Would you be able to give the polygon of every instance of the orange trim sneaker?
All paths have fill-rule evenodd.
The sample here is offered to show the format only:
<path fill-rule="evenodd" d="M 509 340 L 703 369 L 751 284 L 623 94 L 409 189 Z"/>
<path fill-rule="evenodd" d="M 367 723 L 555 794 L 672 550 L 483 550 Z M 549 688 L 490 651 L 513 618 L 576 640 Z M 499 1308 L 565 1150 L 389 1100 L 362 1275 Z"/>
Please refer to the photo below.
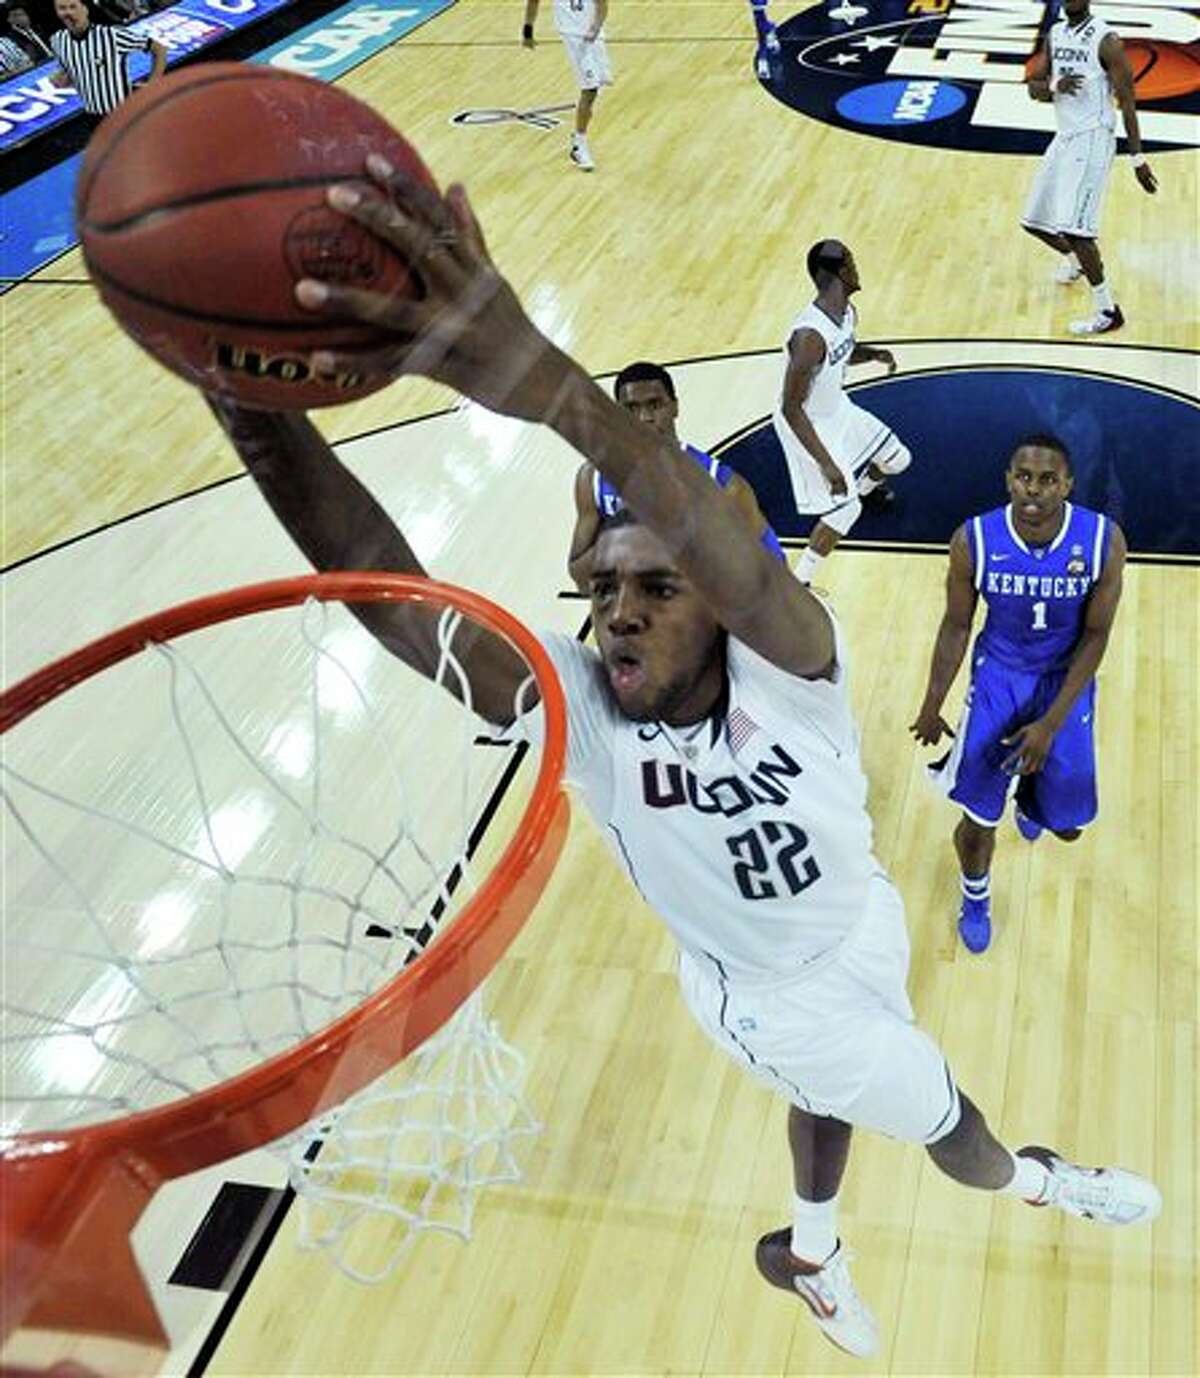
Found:
<path fill-rule="evenodd" d="M 799 1260 L 791 1251 L 791 1228 L 787 1227 L 761 1237 L 756 1248 L 756 1264 L 763 1277 L 774 1286 L 799 1296 L 808 1306 L 820 1328 L 835 1345 L 854 1356 L 865 1358 L 877 1354 L 879 1347 L 879 1334 L 875 1318 L 857 1293 L 850 1277 L 848 1265 L 851 1256 L 840 1243 L 832 1255 L 819 1266 Z"/>
<path fill-rule="evenodd" d="M 1038 1146 L 1027 1146 L 1017 1150 L 1017 1156 L 1034 1159 L 1046 1167 L 1049 1181 L 1043 1198 L 1028 1201 L 1033 1206 L 1055 1206 L 1077 1217 L 1115 1226 L 1149 1223 L 1160 1214 L 1163 1199 L 1157 1187 L 1147 1179 L 1120 1168 L 1088 1168 L 1068 1162 L 1049 1149 Z"/>

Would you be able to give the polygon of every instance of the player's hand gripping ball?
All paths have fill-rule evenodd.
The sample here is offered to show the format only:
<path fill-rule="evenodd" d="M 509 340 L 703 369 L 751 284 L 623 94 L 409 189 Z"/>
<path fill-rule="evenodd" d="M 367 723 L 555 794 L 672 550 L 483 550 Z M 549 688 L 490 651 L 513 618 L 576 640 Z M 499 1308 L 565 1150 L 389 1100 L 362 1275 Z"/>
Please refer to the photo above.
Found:
<path fill-rule="evenodd" d="M 101 125 L 88 148 L 77 186 L 76 216 L 85 259 L 100 294 L 126 332 L 166 367 L 201 388 L 250 406 L 280 410 L 322 407 L 362 397 L 386 384 L 387 377 L 355 371 L 354 352 L 375 350 L 387 341 L 376 328 L 360 320 L 317 317 L 296 302 L 294 284 L 304 278 L 418 299 L 422 286 L 398 251 L 327 204 L 326 189 L 336 183 L 364 183 L 367 154 L 379 153 L 401 172 L 436 191 L 432 178 L 413 148 L 370 108 L 335 87 L 267 66 L 214 62 L 171 74 L 138 91 Z M 316 351 L 336 352 L 343 362 L 338 372 L 319 376 L 310 359 Z"/>

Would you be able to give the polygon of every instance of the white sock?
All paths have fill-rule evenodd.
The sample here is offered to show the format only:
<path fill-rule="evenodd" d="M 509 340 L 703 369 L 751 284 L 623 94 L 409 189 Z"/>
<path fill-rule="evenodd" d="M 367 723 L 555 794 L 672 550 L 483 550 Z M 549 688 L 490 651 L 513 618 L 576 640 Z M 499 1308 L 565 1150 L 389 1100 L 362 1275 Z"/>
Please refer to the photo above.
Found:
<path fill-rule="evenodd" d="M 1111 289 L 1105 281 L 1097 285 L 1092 286 L 1092 292 L 1094 303 L 1098 311 L 1111 313 L 1115 308 Z"/>
<path fill-rule="evenodd" d="M 795 1194 L 793 1201 L 793 1217 L 791 1251 L 796 1257 L 808 1262 L 821 1265 L 836 1251 L 838 1244 L 836 1223 L 837 1203 L 836 1197 L 824 1202 L 810 1202 Z"/>
<path fill-rule="evenodd" d="M 1044 1165 L 1036 1159 L 1028 1157 L 1020 1157 L 1009 1152 L 1014 1164 L 1014 1174 L 1010 1183 L 1000 1189 L 1002 1193 L 1014 1195 L 1030 1201 L 1038 1201 L 1047 1195 L 1051 1179 Z"/>
<path fill-rule="evenodd" d="M 865 496 L 871 493 L 886 481 L 882 478 L 876 478 L 870 475 L 869 471 L 864 470 L 864 472 L 857 482 L 856 489 L 860 496 Z"/>
<path fill-rule="evenodd" d="M 982 876 L 971 877 L 960 871 L 960 882 L 962 893 L 965 899 L 986 901 L 990 900 L 990 872 L 985 872 Z"/>
<path fill-rule="evenodd" d="M 826 557 L 814 551 L 810 546 L 805 549 L 800 556 L 794 568 L 794 574 L 801 583 L 810 584 L 813 578 L 823 563 Z"/>

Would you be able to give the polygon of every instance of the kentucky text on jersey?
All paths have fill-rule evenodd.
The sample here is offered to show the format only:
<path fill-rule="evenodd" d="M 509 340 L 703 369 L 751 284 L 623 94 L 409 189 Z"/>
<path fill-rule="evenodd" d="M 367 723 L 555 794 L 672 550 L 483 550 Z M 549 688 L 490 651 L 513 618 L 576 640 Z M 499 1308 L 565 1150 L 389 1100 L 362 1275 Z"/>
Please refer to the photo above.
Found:
<path fill-rule="evenodd" d="M 987 604 L 987 617 L 977 642 L 977 650 L 1012 668 L 1035 673 L 1060 670 L 1069 662 L 1084 627 L 1088 598 L 1104 567 L 1112 526 L 1104 515 L 1066 502 L 1060 531 L 1048 545 L 1031 547 L 1016 533 L 1011 506 L 998 508 L 971 519 L 966 530 L 974 569 L 974 585 Z"/>
<path fill-rule="evenodd" d="M 1006 595 L 1048 598 L 1069 598 L 1086 597 L 1091 583 L 1089 576 L 1029 576 L 1007 573 L 1000 574 L 993 570 L 988 571 L 985 592 Z"/>

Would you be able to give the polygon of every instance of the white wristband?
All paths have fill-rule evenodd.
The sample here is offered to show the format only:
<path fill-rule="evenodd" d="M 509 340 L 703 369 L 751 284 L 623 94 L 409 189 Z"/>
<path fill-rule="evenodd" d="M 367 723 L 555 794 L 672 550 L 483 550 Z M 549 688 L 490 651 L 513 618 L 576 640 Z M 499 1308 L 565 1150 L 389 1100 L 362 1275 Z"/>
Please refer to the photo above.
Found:
<path fill-rule="evenodd" d="M 1131 166 L 1135 169 L 1145 166 L 1147 161 L 1145 156 L 1141 153 L 1131 155 Z"/>

